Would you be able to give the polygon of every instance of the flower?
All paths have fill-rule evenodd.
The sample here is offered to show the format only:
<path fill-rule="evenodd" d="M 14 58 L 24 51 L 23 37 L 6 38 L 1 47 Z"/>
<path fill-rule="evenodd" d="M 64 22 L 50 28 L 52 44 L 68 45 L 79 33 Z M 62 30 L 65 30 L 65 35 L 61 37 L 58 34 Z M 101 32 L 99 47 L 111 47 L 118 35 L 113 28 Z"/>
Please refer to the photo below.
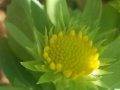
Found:
<path fill-rule="evenodd" d="M 76 34 L 74 30 L 73 30 L 68 33 L 65 36 L 63 32 L 59 32 L 58 35 L 55 34 L 51 36 L 50 40 L 49 41 L 49 45 L 44 48 L 44 53 L 43 55 L 48 64 L 50 69 L 59 72 L 63 72 L 63 74 L 67 77 L 74 77 L 87 75 L 89 74 L 98 68 L 100 63 L 99 62 L 99 54 L 96 48 L 92 45 L 92 41 L 90 40 L 89 40 L 88 36 L 82 34 L 82 32 L 79 33 L 79 35 Z"/>
<path fill-rule="evenodd" d="M 9 36 L 9 42 L 10 46 L 17 56 L 22 60 L 21 64 L 25 67 L 30 70 L 29 74 L 34 77 L 33 83 L 38 80 L 37 84 L 41 86 L 46 83 L 51 86 L 51 81 L 53 85 L 58 90 L 62 87 L 62 90 L 70 90 L 75 88 L 78 88 L 74 90 L 86 90 L 88 87 L 91 90 L 97 90 L 100 88 L 96 86 L 106 87 L 102 82 L 101 78 L 105 74 L 110 74 L 103 69 L 107 66 L 106 62 L 103 62 L 104 57 L 102 56 L 102 52 L 108 45 L 112 41 L 116 38 L 118 34 L 116 29 L 106 30 L 105 24 L 101 24 L 101 18 L 102 0 L 93 0 L 91 3 L 91 0 L 87 0 L 85 7 L 83 11 L 75 11 L 67 8 L 66 0 L 47 0 L 45 5 L 41 5 L 37 0 L 14 0 L 10 7 L 10 11 L 8 13 L 9 17 L 8 18 L 9 22 L 6 23 L 8 28 L 12 30 L 8 30 Z M 14 14 L 13 10 L 14 11 L 18 11 L 21 10 L 21 12 Z M 15 5 L 19 3 L 21 5 Z M 36 73 L 30 71 L 32 71 L 38 72 Z M 22 16 L 23 19 L 19 18 Z"/>

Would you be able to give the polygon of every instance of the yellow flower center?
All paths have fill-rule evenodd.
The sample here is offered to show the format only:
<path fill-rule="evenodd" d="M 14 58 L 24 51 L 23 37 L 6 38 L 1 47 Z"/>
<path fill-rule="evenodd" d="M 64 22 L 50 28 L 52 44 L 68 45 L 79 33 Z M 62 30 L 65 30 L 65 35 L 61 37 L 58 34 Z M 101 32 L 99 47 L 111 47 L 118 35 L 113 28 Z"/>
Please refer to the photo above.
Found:
<path fill-rule="evenodd" d="M 91 73 L 96 69 L 99 67 L 99 62 L 98 57 L 99 59 L 99 54 L 97 53 L 97 49 L 92 45 L 92 41 L 88 39 L 88 37 L 84 35 L 83 36 L 81 32 L 78 36 L 74 31 L 70 31 L 69 34 L 65 35 L 61 32 L 57 35 L 52 35 L 49 45 L 44 48 L 44 55 L 45 61 L 46 59 L 50 68 L 51 69 L 56 71 L 61 72 L 67 77 L 74 77 L 87 75 Z"/>

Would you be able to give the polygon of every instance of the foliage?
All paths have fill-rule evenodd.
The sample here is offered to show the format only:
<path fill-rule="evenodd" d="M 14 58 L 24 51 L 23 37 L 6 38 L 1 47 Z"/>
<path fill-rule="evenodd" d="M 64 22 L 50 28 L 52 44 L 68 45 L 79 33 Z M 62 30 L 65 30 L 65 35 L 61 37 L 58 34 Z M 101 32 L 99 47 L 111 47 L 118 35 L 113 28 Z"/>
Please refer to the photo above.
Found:
<path fill-rule="evenodd" d="M 12 0 L 12 2 L 8 8 L 7 14 L 6 25 L 8 33 L 8 38 L 0 38 L 0 65 L 4 70 L 12 86 L 9 87 L 5 86 L 0 88 L 0 90 L 57 90 L 111 90 L 115 90 L 120 88 L 120 60 L 119 62 L 120 56 L 120 49 L 119 51 L 120 45 L 120 39 L 119 32 L 120 34 L 119 20 L 120 16 L 118 11 L 114 7 L 113 9 L 114 3 L 113 2 L 103 5 L 101 0 L 87 0 L 85 7 L 83 11 L 70 9 L 67 5 L 66 0 L 47 0 L 45 4 L 41 4 L 36 0 Z M 76 80 L 67 79 L 60 73 L 58 73 L 51 71 L 44 61 L 43 54 L 44 48 L 48 43 L 51 35 L 56 34 L 61 31 L 66 33 L 70 30 L 75 30 L 78 34 L 80 31 L 87 35 L 92 40 L 94 44 L 98 49 L 100 54 L 100 58 L 102 65 L 98 71 L 95 77 L 91 78 L 85 77 L 79 78 Z"/>

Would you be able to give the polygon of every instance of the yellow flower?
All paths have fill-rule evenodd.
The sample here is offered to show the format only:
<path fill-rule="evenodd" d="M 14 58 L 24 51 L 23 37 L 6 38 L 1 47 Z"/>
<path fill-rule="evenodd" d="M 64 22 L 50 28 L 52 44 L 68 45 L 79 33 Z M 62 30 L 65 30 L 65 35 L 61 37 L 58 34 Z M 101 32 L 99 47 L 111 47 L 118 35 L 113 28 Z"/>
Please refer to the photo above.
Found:
<path fill-rule="evenodd" d="M 92 41 L 90 40 L 89 40 L 88 36 L 82 34 L 81 32 L 77 35 L 74 30 L 73 30 L 68 33 L 69 34 L 64 34 L 63 32 L 59 32 L 58 35 L 55 34 L 51 36 L 48 46 L 47 45 L 44 49 L 44 53 L 43 55 L 45 59 L 46 60 L 48 65 L 51 70 L 59 72 L 60 72 L 64 73 L 62 74 L 69 78 L 75 78 L 79 76 L 89 75 L 91 73 L 98 68 L 100 63 L 99 62 L 99 53 L 97 52 L 97 48 L 96 48 L 92 45 Z"/>

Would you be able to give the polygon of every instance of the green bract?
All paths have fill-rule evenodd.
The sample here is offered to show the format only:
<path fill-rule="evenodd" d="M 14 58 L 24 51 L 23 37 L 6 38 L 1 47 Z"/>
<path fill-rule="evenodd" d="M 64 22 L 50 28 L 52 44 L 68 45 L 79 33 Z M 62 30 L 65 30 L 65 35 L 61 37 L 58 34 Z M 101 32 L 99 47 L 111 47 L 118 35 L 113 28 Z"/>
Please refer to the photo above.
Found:
<path fill-rule="evenodd" d="M 26 90 L 111 90 L 115 89 L 120 88 L 119 75 L 120 75 L 118 69 L 120 69 L 118 58 L 120 59 L 119 53 L 120 44 L 118 41 L 120 40 L 118 31 L 118 27 L 117 18 L 110 18 L 110 22 L 108 17 L 116 16 L 118 13 L 114 14 L 114 9 L 109 6 L 102 6 L 102 0 L 87 0 L 83 11 L 77 10 L 72 10 L 67 4 L 66 0 L 46 0 L 45 4 L 41 4 L 36 0 L 12 0 L 12 2 L 8 8 L 7 15 L 6 24 L 8 32 L 8 39 L 0 39 L 0 45 L 4 48 L 0 48 L 0 65 L 5 69 L 5 73 L 7 74 L 10 81 L 14 86 L 22 88 Z"/>

